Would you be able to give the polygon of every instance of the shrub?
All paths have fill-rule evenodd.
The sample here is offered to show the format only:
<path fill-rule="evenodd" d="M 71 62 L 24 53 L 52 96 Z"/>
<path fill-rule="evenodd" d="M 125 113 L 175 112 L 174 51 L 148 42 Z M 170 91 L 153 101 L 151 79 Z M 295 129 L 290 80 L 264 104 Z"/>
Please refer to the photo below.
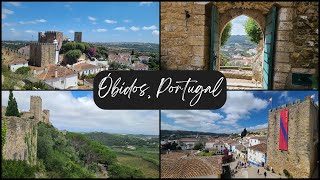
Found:
<path fill-rule="evenodd" d="M 19 68 L 14 72 L 18 74 L 24 74 L 22 75 L 29 74 L 27 73 L 31 70 L 30 67 L 21 67 Z"/>
<path fill-rule="evenodd" d="M 67 59 L 67 64 L 72 64 L 76 63 L 78 59 L 79 59 L 81 55 L 81 51 L 79 50 L 72 50 L 68 51 L 65 55 L 65 56 Z"/>

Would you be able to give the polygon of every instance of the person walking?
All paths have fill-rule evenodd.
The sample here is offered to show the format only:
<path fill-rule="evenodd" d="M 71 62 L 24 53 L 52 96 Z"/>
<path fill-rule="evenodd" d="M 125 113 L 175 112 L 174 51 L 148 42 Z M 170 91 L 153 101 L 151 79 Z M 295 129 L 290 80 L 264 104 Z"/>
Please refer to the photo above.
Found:
<path fill-rule="evenodd" d="M 257 171 L 257 174 L 259 174 L 259 168 Z"/>
<path fill-rule="evenodd" d="M 264 175 L 266 179 L 267 174 L 265 170 Z"/>

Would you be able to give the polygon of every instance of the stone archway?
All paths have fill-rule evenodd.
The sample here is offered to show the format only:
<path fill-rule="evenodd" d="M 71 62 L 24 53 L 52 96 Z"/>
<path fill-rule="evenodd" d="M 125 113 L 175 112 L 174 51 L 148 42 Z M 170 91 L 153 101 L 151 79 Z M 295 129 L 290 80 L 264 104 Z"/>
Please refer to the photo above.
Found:
<path fill-rule="evenodd" d="M 318 77 L 318 2 L 295 2 L 290 2 L 161 2 L 161 10 L 160 14 L 161 24 L 160 30 L 161 44 L 161 52 L 160 57 L 162 70 L 210 70 L 210 48 L 211 10 L 213 5 L 215 5 L 220 16 L 226 22 L 233 17 L 237 15 L 242 14 L 249 16 L 256 20 L 263 28 L 263 22 L 258 20 L 261 15 L 266 17 L 272 6 L 278 5 L 277 16 L 275 45 L 273 73 L 269 74 L 272 76 L 272 89 L 310 89 L 310 83 L 303 80 L 313 76 Z M 221 22 L 221 28 L 223 28 L 223 22 Z M 259 16 L 254 12 L 259 12 Z"/>
<path fill-rule="evenodd" d="M 237 17 L 243 15 L 250 17 L 258 23 L 263 33 L 267 30 L 272 34 L 270 43 L 270 35 L 268 35 L 268 48 L 265 50 L 268 52 L 264 52 L 263 46 L 264 40 L 264 35 L 261 39 L 258 56 L 253 60 L 255 65 L 253 71 L 249 68 L 246 73 L 232 69 L 227 70 L 229 71 L 227 75 L 234 78 L 232 84 L 232 86 L 228 86 L 228 89 L 262 89 L 262 83 L 265 89 L 271 89 L 273 60 L 274 54 L 273 49 L 275 45 L 275 38 L 276 31 L 275 27 L 271 30 L 266 28 L 266 23 L 267 15 L 271 10 L 276 16 L 276 12 L 272 11 L 273 8 L 272 7 L 277 3 L 263 3 L 239 2 L 235 3 L 231 2 L 214 2 L 206 4 L 206 9 L 210 9 L 211 5 L 211 24 L 209 30 L 206 31 L 211 31 L 209 52 L 210 56 L 209 62 L 205 63 L 209 65 L 209 69 L 220 70 L 220 65 L 221 59 L 220 55 L 221 45 L 221 36 L 224 29 L 228 22 Z M 272 22 L 275 24 L 277 18 L 273 16 Z M 209 17 L 208 11 L 206 11 L 206 17 Z M 231 84 L 231 81 L 228 81 L 227 85 Z M 250 74 L 256 74 L 254 76 Z"/>
<path fill-rule="evenodd" d="M 217 64 L 217 69 L 223 73 L 226 77 L 228 79 L 229 89 L 262 89 L 263 73 L 263 62 L 264 40 L 264 34 L 266 26 L 266 20 L 265 15 L 263 15 L 261 11 L 254 9 L 230 9 L 225 11 L 225 13 L 220 16 L 220 43 L 221 41 L 222 33 L 229 22 L 238 17 L 243 15 L 253 19 L 259 26 L 262 32 L 261 39 L 257 46 L 256 51 L 257 49 L 257 54 L 252 58 L 251 67 L 231 67 L 221 66 L 221 57 L 220 55 Z M 219 47 L 219 52 L 221 49 Z M 218 53 L 221 54 L 221 52 Z"/>

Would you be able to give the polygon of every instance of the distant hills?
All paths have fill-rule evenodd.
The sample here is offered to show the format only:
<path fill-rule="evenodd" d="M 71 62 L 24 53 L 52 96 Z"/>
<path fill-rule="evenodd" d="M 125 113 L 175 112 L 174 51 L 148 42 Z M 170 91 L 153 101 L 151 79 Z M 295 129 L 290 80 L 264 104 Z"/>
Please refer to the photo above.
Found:
<path fill-rule="evenodd" d="M 227 41 L 225 45 L 229 45 L 229 46 L 236 43 L 252 47 L 256 47 L 257 45 L 249 40 L 248 36 L 246 35 L 232 35 Z"/>
<path fill-rule="evenodd" d="M 183 137 L 192 136 L 202 135 L 213 136 L 229 136 L 229 134 L 221 133 L 205 132 L 190 131 L 174 130 L 161 130 L 161 138 L 166 138 L 174 134 L 175 134 L 175 137 L 179 138 Z"/>

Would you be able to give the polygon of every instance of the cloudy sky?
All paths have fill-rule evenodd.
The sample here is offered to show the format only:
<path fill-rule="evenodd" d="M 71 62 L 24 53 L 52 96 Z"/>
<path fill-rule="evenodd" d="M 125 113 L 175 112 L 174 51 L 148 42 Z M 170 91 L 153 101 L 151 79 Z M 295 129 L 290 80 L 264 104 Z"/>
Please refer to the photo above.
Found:
<path fill-rule="evenodd" d="M 232 24 L 231 35 L 246 35 L 246 33 L 244 27 L 245 21 L 249 18 L 246 16 L 243 15 L 239 16 L 235 18 L 231 21 Z"/>
<path fill-rule="evenodd" d="M 43 109 L 50 109 L 50 121 L 55 127 L 61 130 L 66 130 L 76 132 L 89 132 L 98 131 L 114 133 L 136 134 L 159 135 L 159 110 L 103 110 L 97 107 L 94 102 L 92 96 L 92 92 L 88 91 L 20 91 L 14 91 L 13 93 L 18 103 L 18 108 L 22 111 L 29 111 L 30 105 L 30 96 L 33 95 L 42 97 Z M 8 91 L 2 91 L 2 105 L 7 106 L 9 93 Z"/>
<path fill-rule="evenodd" d="M 168 130 L 183 130 L 218 133 L 240 133 L 245 128 L 251 130 L 256 129 L 267 128 L 268 117 L 268 110 L 295 100 L 299 99 L 303 100 L 305 96 L 309 96 L 315 93 L 315 102 L 318 103 L 318 93 L 315 91 L 227 91 L 227 100 L 224 106 L 218 110 L 161 110 L 161 129 Z M 267 102 L 272 97 L 272 103 Z"/>
<path fill-rule="evenodd" d="M 37 40 L 37 32 L 42 32 L 51 30 L 62 31 L 64 35 L 73 39 L 74 35 L 74 31 L 83 31 L 83 41 L 90 42 L 148 42 L 159 43 L 159 2 L 2 2 L 2 39 L 7 40 L 32 40 L 33 35 L 33 40 Z"/>

